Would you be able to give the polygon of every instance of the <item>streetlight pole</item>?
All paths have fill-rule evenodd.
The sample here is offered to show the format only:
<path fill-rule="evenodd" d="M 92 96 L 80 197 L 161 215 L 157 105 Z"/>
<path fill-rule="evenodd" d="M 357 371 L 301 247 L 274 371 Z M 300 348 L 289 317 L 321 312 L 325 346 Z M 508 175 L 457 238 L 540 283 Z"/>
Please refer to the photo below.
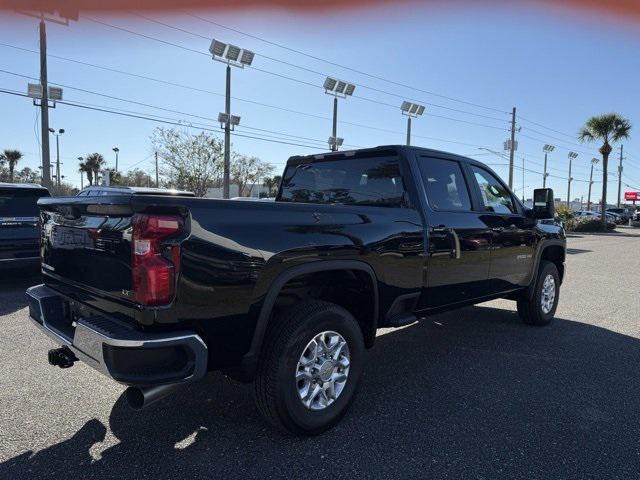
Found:
<path fill-rule="evenodd" d="M 332 131 L 332 138 L 336 139 L 337 137 L 337 123 L 338 103 L 338 99 L 336 95 L 333 100 L 333 108 Z M 337 151 L 338 147 L 337 142 L 333 142 L 331 146 L 330 145 L 331 151 Z"/>
<path fill-rule="evenodd" d="M 223 171 L 223 198 L 228 199 L 230 194 L 230 140 L 231 131 L 240 121 L 240 117 L 231 114 L 231 66 L 242 68 L 251 64 L 255 55 L 254 52 L 229 44 L 213 39 L 210 46 L 209 50 L 212 55 L 213 60 L 219 61 L 226 64 L 225 112 L 219 114 L 218 118 L 224 131 L 225 137 Z"/>
<path fill-rule="evenodd" d="M 591 162 L 590 177 L 588 191 L 588 193 L 587 210 L 590 211 L 591 203 L 591 192 L 593 183 L 593 173 L 594 167 L 599 161 L 599 159 L 595 158 L 593 158 Z"/>
<path fill-rule="evenodd" d="M 223 176 L 223 198 L 228 199 L 230 195 L 230 142 L 231 126 L 229 121 L 226 121 L 224 129 L 225 135 L 224 153 Z M 230 117 L 231 103 L 231 66 L 228 64 L 226 68 L 226 79 L 225 102 L 225 113 L 228 119 Z"/>
<path fill-rule="evenodd" d="M 339 146 L 341 146 L 343 142 L 343 138 L 337 137 L 337 122 L 338 102 L 338 98 L 345 98 L 352 95 L 355 89 L 355 85 L 347 82 L 330 77 L 327 77 L 323 83 L 323 87 L 326 94 L 334 96 L 333 103 L 332 134 L 328 141 L 331 151 L 338 151 Z"/>
<path fill-rule="evenodd" d="M 555 149 L 555 145 L 545 144 L 543 148 L 543 152 L 545 153 L 544 162 L 543 183 L 543 188 L 546 188 L 546 180 L 549 174 L 547 172 L 547 167 L 548 153 L 550 153 Z"/>
<path fill-rule="evenodd" d="M 621 190 L 622 179 L 623 165 L 623 146 L 621 143 L 620 148 L 620 155 L 618 171 L 618 189 L 617 204 L 617 208 L 620 208 Z"/>
<path fill-rule="evenodd" d="M 402 101 L 401 110 L 402 114 L 407 116 L 407 127 L 406 144 L 407 146 L 411 145 L 411 134 L 412 118 L 416 118 L 424 113 L 425 106 L 406 101 Z"/>
<path fill-rule="evenodd" d="M 84 187 L 83 186 L 84 173 L 81 169 L 80 171 L 81 179 L 81 191 Z M 80 162 L 78 163 L 82 163 L 84 159 L 84 158 L 80 156 L 76 159 Z"/>
<path fill-rule="evenodd" d="M 570 197 L 571 187 L 571 183 L 573 179 L 571 175 L 572 171 L 572 160 L 576 158 L 577 158 L 578 154 L 574 152 L 569 152 L 568 156 L 569 158 L 569 166 L 568 183 L 567 204 L 567 208 L 570 209 L 571 201 Z"/>
<path fill-rule="evenodd" d="M 60 186 L 61 182 L 60 167 L 60 155 L 59 142 L 59 138 L 65 131 L 65 129 L 59 129 L 56 133 L 56 129 L 50 128 L 47 130 L 56 137 L 56 186 Z M 43 181 L 44 183 L 44 178 Z"/>
<path fill-rule="evenodd" d="M 118 173 L 118 160 L 119 148 L 117 147 L 113 147 L 112 149 L 115 153 L 115 173 Z"/>

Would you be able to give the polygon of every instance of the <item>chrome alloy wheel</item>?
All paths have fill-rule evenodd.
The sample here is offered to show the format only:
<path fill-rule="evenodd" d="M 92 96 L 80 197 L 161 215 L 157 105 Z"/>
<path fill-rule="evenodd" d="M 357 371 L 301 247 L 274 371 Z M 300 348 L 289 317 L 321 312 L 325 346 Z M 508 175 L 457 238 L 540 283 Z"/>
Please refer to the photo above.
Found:
<path fill-rule="evenodd" d="M 555 278 L 550 274 L 545 277 L 542 288 L 541 297 L 541 308 L 544 314 L 550 313 L 554 306 L 556 291 Z"/>
<path fill-rule="evenodd" d="M 322 410 L 332 404 L 340 395 L 344 389 L 348 378 L 350 362 L 350 352 L 346 340 L 338 333 L 334 331 L 324 331 L 315 336 L 306 346 L 298 362 L 295 378 L 299 398 L 305 407 L 312 410 Z"/>

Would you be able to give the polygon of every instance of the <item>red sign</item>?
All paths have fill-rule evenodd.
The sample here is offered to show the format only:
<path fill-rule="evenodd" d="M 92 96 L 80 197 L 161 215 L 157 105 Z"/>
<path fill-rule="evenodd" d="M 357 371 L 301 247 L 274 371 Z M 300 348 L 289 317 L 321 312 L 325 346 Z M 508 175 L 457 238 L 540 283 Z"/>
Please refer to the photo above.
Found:
<path fill-rule="evenodd" d="M 630 201 L 640 201 L 640 192 L 635 191 L 637 192 L 626 191 L 624 194 L 624 196 L 625 200 Z"/>

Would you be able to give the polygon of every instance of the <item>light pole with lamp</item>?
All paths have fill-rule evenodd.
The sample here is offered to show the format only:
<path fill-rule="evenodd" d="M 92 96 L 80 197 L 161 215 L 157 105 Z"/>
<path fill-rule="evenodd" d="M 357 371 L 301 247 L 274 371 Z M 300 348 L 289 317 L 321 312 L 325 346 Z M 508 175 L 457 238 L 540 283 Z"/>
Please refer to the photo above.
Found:
<path fill-rule="evenodd" d="M 593 183 L 593 173 L 594 167 L 598 162 L 599 164 L 599 159 L 597 158 L 592 158 L 591 162 L 590 177 L 588 191 L 587 211 L 590 211 L 591 205 L 591 192 Z"/>
<path fill-rule="evenodd" d="M 56 133 L 56 130 L 52 128 L 49 128 L 49 132 L 53 134 L 56 138 L 56 185 L 60 185 L 61 181 L 60 168 L 60 159 L 59 138 L 60 136 L 65 133 L 65 129 L 59 129 Z"/>
<path fill-rule="evenodd" d="M 251 51 L 213 39 L 209 49 L 213 59 L 226 64 L 225 112 L 219 114 L 218 118 L 225 133 L 223 173 L 223 198 L 229 199 L 230 177 L 230 137 L 233 127 L 239 124 L 240 117 L 231 114 L 231 66 L 242 68 L 251 65 L 255 54 Z"/>
<path fill-rule="evenodd" d="M 333 105 L 332 134 L 328 141 L 331 151 L 337 151 L 339 146 L 341 146 L 343 142 L 343 138 L 337 137 L 337 120 L 338 98 L 346 98 L 352 95 L 355 89 L 355 85 L 347 82 L 330 77 L 327 77 L 323 85 L 326 94 L 334 96 Z"/>

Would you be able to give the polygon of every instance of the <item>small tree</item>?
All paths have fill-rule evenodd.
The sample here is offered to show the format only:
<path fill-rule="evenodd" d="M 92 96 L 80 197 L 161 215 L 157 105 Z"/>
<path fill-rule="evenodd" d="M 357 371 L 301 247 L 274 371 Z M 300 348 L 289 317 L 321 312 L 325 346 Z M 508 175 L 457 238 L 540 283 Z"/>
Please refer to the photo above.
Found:
<path fill-rule="evenodd" d="M 9 171 L 9 182 L 14 183 L 14 173 L 15 167 L 19 160 L 23 158 L 23 154 L 19 150 L 5 149 L 1 155 L 3 161 L 7 163 Z"/>
<path fill-rule="evenodd" d="M 192 191 L 198 196 L 205 196 L 209 187 L 220 185 L 223 169 L 223 142 L 218 138 L 204 132 L 195 135 L 183 130 L 161 128 L 157 128 L 151 138 L 153 147 L 162 161 L 162 174 L 166 179 L 166 184 L 178 188 Z"/>
<path fill-rule="evenodd" d="M 618 142 L 629 137 L 631 126 L 630 122 L 626 119 L 614 113 L 590 117 L 578 133 L 578 139 L 582 142 L 602 141 L 599 151 L 602 156 L 603 177 L 602 194 L 602 210 L 601 214 L 602 230 L 606 232 L 607 226 L 606 218 L 608 161 L 612 148 L 611 143 Z"/>
<path fill-rule="evenodd" d="M 257 157 L 250 157 L 242 155 L 235 155 L 231 167 L 231 176 L 233 180 L 238 186 L 240 196 L 250 196 L 252 191 L 253 185 L 257 183 L 262 178 L 270 174 L 274 168 L 272 165 L 266 163 Z"/>
<path fill-rule="evenodd" d="M 129 170 L 126 174 L 121 177 L 120 184 L 124 186 L 137 186 L 137 187 L 149 185 L 149 177 L 148 173 L 140 169 L 136 168 L 132 170 Z"/>

